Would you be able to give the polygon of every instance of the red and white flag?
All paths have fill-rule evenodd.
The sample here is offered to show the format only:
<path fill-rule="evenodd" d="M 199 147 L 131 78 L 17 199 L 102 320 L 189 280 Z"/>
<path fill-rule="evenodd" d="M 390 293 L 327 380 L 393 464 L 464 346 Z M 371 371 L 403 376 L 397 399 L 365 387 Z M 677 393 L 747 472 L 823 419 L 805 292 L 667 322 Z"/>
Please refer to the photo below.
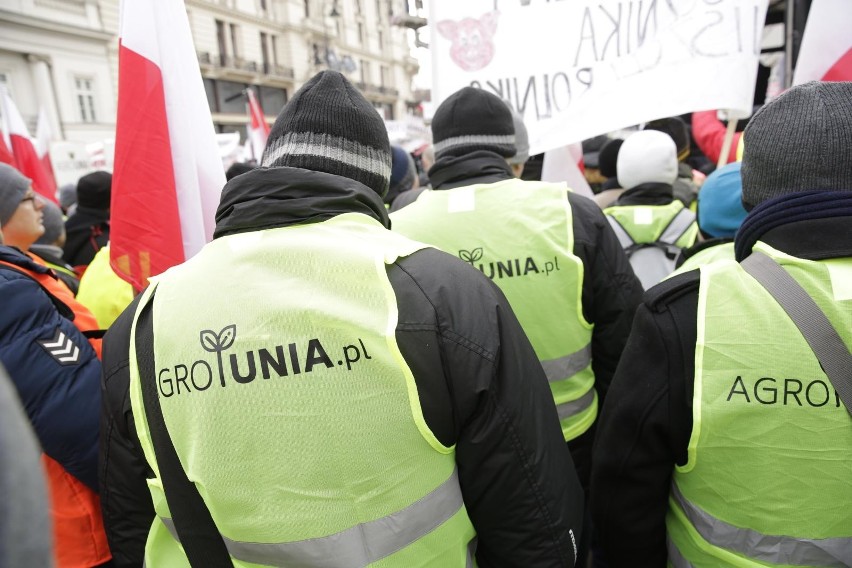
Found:
<path fill-rule="evenodd" d="M 35 145 L 37 154 L 42 166 L 52 180 L 54 180 L 54 192 L 56 191 L 55 182 L 55 175 L 49 152 L 50 148 L 50 144 L 54 139 L 53 132 L 48 119 L 47 113 L 44 107 L 40 107 L 37 121 Z"/>
<path fill-rule="evenodd" d="M 1 133 L 3 134 L 0 138 L 0 163 L 8 164 L 14 167 L 15 165 L 14 157 L 9 149 L 9 144 L 5 137 L 5 130 Z"/>
<path fill-rule="evenodd" d="M 251 154 L 254 160 L 259 164 L 270 132 L 270 128 L 266 120 L 261 106 L 253 89 L 249 88 L 246 91 L 248 102 L 248 109 L 250 117 L 250 123 L 248 129 L 248 140 L 250 144 Z"/>
<path fill-rule="evenodd" d="M 225 178 L 183 0 L 122 0 L 119 53 L 119 86 L 111 215 L 111 263 L 115 271 L 137 289 L 144 289 L 148 278 L 190 258 L 212 239 L 215 213 Z"/>
<path fill-rule="evenodd" d="M 57 203 L 56 192 L 56 183 L 52 173 L 45 170 L 23 119 L 5 87 L 0 84 L 0 106 L 2 106 L 4 144 L 6 144 L 14 159 L 13 165 L 24 175 L 32 180 L 33 188 L 36 192 L 52 202 Z"/>
<path fill-rule="evenodd" d="M 835 81 L 852 81 L 852 3 L 848 0 L 814 0 L 809 12 L 796 65 L 793 84 L 798 85 L 812 80 Z"/>

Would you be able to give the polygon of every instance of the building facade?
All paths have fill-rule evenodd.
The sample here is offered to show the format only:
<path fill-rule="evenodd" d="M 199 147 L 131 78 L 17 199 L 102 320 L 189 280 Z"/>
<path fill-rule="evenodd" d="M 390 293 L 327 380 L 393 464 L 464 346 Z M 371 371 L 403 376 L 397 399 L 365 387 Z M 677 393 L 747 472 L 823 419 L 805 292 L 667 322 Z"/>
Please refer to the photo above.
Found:
<path fill-rule="evenodd" d="M 295 90 L 320 70 L 332 68 L 345 73 L 387 120 L 400 120 L 418 106 L 410 86 L 419 66 L 411 55 L 406 28 L 391 24 L 408 11 L 406 0 L 185 0 L 186 10 L 215 127 L 218 132 L 239 131 L 244 140 L 247 120 L 245 89 L 254 88 L 270 123 Z M 3 0 L 0 4 L 0 83 L 5 84 L 33 134 L 40 107 L 45 108 L 55 139 L 93 144 L 114 138 L 118 76 L 119 0 Z"/>

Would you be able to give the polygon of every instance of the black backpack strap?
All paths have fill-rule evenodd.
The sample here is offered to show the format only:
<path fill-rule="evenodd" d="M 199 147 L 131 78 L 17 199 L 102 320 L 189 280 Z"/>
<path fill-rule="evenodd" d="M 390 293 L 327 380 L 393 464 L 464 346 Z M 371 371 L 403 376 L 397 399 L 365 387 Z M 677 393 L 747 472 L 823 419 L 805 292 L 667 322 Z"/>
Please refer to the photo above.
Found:
<path fill-rule="evenodd" d="M 815 354 L 823 370 L 831 382 L 848 412 L 852 415 L 852 355 L 840 336 L 825 314 L 802 286 L 782 267 L 772 258 L 760 252 L 754 252 L 740 264 L 778 302 L 798 328 Z"/>
<path fill-rule="evenodd" d="M 136 353 L 144 408 L 163 487 L 172 517 L 175 530 L 191 566 L 198 568 L 233 568 L 233 563 L 223 540 L 207 507 L 194 484 L 189 479 L 179 460 L 165 423 L 157 390 L 153 346 L 153 331 L 152 300 L 142 308 L 136 326 Z"/>

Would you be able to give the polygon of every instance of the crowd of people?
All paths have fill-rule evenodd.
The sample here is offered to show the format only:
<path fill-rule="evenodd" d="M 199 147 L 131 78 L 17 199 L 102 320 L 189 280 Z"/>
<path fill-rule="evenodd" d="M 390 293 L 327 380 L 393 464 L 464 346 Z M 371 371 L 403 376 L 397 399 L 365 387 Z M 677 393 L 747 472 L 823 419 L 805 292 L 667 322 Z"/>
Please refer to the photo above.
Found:
<path fill-rule="evenodd" d="M 48 201 L 13 167 L 0 163 L 0 485 L 0 565 L 73 567 L 288 566 L 311 567 L 686 567 L 852 566 L 852 283 L 852 83 L 814 82 L 795 87 L 759 108 L 741 134 L 723 144 L 725 127 L 709 112 L 664 119 L 585 142 L 585 173 L 596 194 L 591 200 L 528 169 L 529 143 L 524 123 L 501 99 L 481 89 L 462 88 L 440 104 L 431 122 L 432 144 L 413 154 L 390 144 L 381 116 L 343 74 L 324 70 L 295 93 L 276 118 L 260 164 L 233 164 L 226 174 L 212 240 L 197 255 L 135 290 L 112 271 L 109 256 L 111 174 L 93 171 Z"/>

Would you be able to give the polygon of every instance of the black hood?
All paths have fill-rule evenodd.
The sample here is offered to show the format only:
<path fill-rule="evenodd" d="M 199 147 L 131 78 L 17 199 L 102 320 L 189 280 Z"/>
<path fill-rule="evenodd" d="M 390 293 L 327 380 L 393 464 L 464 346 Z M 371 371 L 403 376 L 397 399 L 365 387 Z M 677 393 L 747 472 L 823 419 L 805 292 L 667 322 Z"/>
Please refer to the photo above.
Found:
<path fill-rule="evenodd" d="M 214 238 L 237 233 L 308 223 L 320 222 L 343 213 L 361 213 L 376 219 L 389 229 L 390 223 L 386 209 L 381 198 L 376 192 L 359 182 L 332 174 L 288 167 L 256 168 L 229 181 L 223 189 L 216 215 Z"/>

